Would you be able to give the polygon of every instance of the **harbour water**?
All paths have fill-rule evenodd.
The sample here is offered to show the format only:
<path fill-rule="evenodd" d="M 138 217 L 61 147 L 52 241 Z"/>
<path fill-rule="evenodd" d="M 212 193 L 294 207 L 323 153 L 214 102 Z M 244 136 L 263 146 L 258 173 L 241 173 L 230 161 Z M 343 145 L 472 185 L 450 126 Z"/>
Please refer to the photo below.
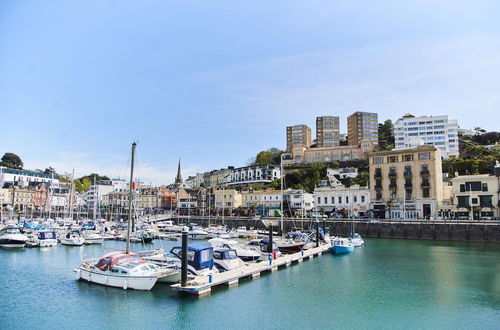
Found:
<path fill-rule="evenodd" d="M 28 249 L 16 251 L 0 250 L 0 329 L 33 329 L 89 327 L 95 329 L 157 329 L 161 328 L 206 329 L 244 328 L 249 329 L 368 328 L 421 329 L 498 329 L 500 324 L 500 244 L 404 240 L 366 239 L 366 246 L 346 255 L 339 256 L 325 255 L 253 280 L 240 281 L 239 286 L 232 288 L 217 288 L 207 297 L 179 296 L 165 285 L 159 284 L 150 292 L 128 291 L 76 281 L 73 270 L 78 264 L 81 257 L 96 257 L 102 254 L 102 246 L 67 247 L 60 246 L 44 249 Z M 124 246 L 124 242 L 108 241 L 105 246 L 118 248 Z M 177 243 L 162 241 L 165 250 Z M 159 247 L 161 242 L 155 241 L 154 245 Z"/>

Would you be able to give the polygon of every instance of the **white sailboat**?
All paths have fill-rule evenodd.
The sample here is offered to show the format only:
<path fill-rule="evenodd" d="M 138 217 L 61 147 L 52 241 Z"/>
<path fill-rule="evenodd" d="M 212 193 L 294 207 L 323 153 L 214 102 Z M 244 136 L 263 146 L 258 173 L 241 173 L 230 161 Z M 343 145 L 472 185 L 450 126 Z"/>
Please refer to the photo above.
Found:
<path fill-rule="evenodd" d="M 146 261 L 137 254 L 130 251 L 130 245 L 132 209 L 132 195 L 134 160 L 136 144 L 135 141 L 132 146 L 130 186 L 127 235 L 126 252 L 118 251 L 109 253 L 104 255 L 98 259 L 83 260 L 79 268 L 75 270 L 77 279 L 108 286 L 126 289 L 146 290 L 150 290 L 160 278 L 170 276 L 174 270 L 170 269 L 166 269 L 152 263 Z"/>

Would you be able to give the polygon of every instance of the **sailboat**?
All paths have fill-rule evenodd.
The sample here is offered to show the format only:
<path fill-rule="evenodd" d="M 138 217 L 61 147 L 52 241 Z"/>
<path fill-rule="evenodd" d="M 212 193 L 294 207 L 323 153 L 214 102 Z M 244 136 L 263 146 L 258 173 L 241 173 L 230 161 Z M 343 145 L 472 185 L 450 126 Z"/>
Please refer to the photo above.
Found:
<path fill-rule="evenodd" d="M 166 269 L 145 260 L 139 254 L 130 252 L 130 240 L 132 223 L 132 194 L 134 162 L 136 144 L 135 141 L 132 145 L 130 184 L 130 189 L 128 205 L 128 221 L 126 247 L 125 252 L 117 251 L 105 254 L 100 259 L 91 259 L 82 261 L 79 268 L 75 269 L 77 279 L 108 286 L 126 289 L 149 290 L 155 285 L 159 278 L 169 276 L 174 270 L 170 269 Z"/>

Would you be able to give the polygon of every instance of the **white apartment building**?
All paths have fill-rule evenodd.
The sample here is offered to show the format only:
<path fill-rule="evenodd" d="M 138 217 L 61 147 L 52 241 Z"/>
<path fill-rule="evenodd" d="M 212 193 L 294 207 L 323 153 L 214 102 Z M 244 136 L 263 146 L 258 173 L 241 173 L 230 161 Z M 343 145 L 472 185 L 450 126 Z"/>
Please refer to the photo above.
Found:
<path fill-rule="evenodd" d="M 231 169 L 225 180 L 226 185 L 260 184 L 270 183 L 274 180 L 280 178 L 280 166 L 273 164 L 267 164 L 265 165 L 255 165 Z"/>
<path fill-rule="evenodd" d="M 302 190 L 288 190 L 284 192 L 284 211 L 289 213 L 293 215 L 294 214 L 300 214 L 311 211 L 314 207 L 314 195 L 306 192 Z"/>
<path fill-rule="evenodd" d="M 500 172 L 498 176 L 490 175 L 486 174 L 457 176 L 451 180 L 452 184 L 452 196 L 455 207 L 454 216 L 460 219 L 467 219 L 476 220 L 489 219 L 500 216 L 499 202 L 500 182 Z"/>
<path fill-rule="evenodd" d="M 432 145 L 440 149 L 443 158 L 447 158 L 451 156 L 459 156 L 458 129 L 458 120 L 449 120 L 447 115 L 437 116 L 426 116 L 416 117 L 410 114 L 406 114 L 394 123 L 395 149 L 399 149 L 422 145 Z"/>
<path fill-rule="evenodd" d="M 327 177 L 332 177 L 336 175 L 338 175 L 340 179 L 350 178 L 354 178 L 358 176 L 358 169 L 356 168 L 351 167 L 349 168 L 344 168 L 336 169 L 328 168 L 327 171 Z"/>
<path fill-rule="evenodd" d="M 336 185 L 332 187 L 319 187 L 314 190 L 315 211 L 321 211 L 333 214 L 333 216 L 341 217 L 342 215 L 356 217 L 364 214 L 370 210 L 370 189 L 367 187 L 361 187 L 358 185 L 354 185 L 348 188 L 342 185 Z"/>
<path fill-rule="evenodd" d="M 46 174 L 41 172 L 26 170 L 11 169 L 6 167 L 0 166 L 0 182 L 2 187 L 6 184 L 20 186 L 25 187 L 34 184 L 45 183 L 49 185 L 59 185 L 59 176 L 56 174 Z"/>
<path fill-rule="evenodd" d="M 124 180 L 116 179 L 110 180 L 103 180 L 99 181 L 94 185 L 91 186 L 87 192 L 86 196 L 87 206 L 90 209 L 94 207 L 94 203 L 100 204 L 103 196 L 108 194 L 112 192 L 123 192 L 128 191 L 129 187 L 129 182 Z"/>

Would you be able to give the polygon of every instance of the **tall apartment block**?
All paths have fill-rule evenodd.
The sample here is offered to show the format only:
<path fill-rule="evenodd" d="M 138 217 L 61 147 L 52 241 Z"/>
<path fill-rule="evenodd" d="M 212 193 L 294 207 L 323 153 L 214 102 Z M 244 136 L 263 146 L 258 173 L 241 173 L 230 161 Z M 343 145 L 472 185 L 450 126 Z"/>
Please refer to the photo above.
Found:
<path fill-rule="evenodd" d="M 317 147 L 331 147 L 340 145 L 339 116 L 322 116 L 316 118 L 316 135 Z"/>
<path fill-rule="evenodd" d="M 375 143 L 373 144 L 378 144 L 378 117 L 377 113 L 363 112 L 358 111 L 349 116 L 347 120 L 348 126 L 348 145 L 359 145 L 363 141 L 371 141 Z"/>
<path fill-rule="evenodd" d="M 394 123 L 395 149 L 398 149 L 421 145 L 432 145 L 440 149 L 443 158 L 447 158 L 451 156 L 459 156 L 458 129 L 458 120 L 449 120 L 447 115 L 437 116 L 426 116 L 416 117 L 410 114 L 406 114 Z"/>
<path fill-rule="evenodd" d="M 288 126 L 286 129 L 287 143 L 287 151 L 291 151 L 294 145 L 304 145 L 307 149 L 311 144 L 311 129 L 306 125 L 296 125 L 292 126 Z"/>

